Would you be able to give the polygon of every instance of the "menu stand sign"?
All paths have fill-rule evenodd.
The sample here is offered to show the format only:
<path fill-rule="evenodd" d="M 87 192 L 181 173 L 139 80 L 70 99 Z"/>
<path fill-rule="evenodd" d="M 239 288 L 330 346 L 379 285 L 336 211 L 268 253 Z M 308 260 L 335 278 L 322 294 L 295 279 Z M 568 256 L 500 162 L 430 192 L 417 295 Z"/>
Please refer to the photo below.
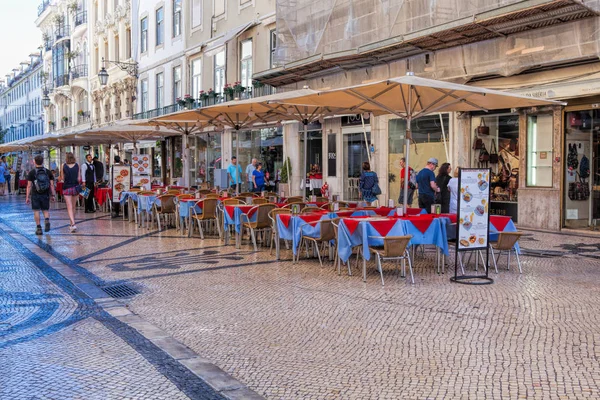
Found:
<path fill-rule="evenodd" d="M 131 187 L 131 181 L 130 166 L 113 165 L 112 170 L 112 174 L 111 179 L 113 196 L 112 201 L 115 202 L 119 202 L 121 193 L 125 191 L 129 191 Z"/>
<path fill-rule="evenodd" d="M 450 281 L 466 284 L 493 284 L 493 279 L 489 277 L 489 251 L 490 203 L 490 188 L 491 168 L 462 168 L 459 171 L 458 186 L 456 237 L 455 266 L 455 273 Z M 458 275 L 460 253 L 476 252 L 475 262 L 478 263 L 480 255 L 482 258 L 485 250 L 485 275 Z"/>

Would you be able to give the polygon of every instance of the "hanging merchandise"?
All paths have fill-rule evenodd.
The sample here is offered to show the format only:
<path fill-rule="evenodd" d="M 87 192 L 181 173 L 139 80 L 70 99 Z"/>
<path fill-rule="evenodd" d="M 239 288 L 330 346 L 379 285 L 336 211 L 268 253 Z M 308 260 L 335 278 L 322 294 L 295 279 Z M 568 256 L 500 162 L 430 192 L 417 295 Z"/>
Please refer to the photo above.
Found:
<path fill-rule="evenodd" d="M 589 159 L 584 155 L 583 155 L 580 162 L 579 170 L 579 174 L 581 179 L 587 179 L 590 175 L 590 170 Z"/>
<path fill-rule="evenodd" d="M 490 155 L 487 150 L 485 146 L 486 145 L 482 145 L 482 148 L 480 149 L 479 158 L 478 157 L 480 167 L 487 167 L 490 157 Z"/>
<path fill-rule="evenodd" d="M 581 115 L 579 112 L 574 112 L 570 114 L 569 122 L 570 126 L 574 128 L 578 128 L 581 127 L 582 124 Z"/>
<path fill-rule="evenodd" d="M 489 156 L 489 160 L 490 164 L 497 164 L 499 159 L 498 152 L 497 154 L 497 149 L 495 141 L 495 139 L 492 139 L 491 144 L 491 146 Z"/>
<path fill-rule="evenodd" d="M 582 113 L 581 118 L 581 129 L 590 129 L 592 124 L 592 119 L 589 113 Z"/>
<path fill-rule="evenodd" d="M 476 138 L 473 143 L 473 150 L 480 150 L 484 145 L 483 140 L 478 138 Z"/>
<path fill-rule="evenodd" d="M 576 144 L 569 144 L 569 147 L 567 159 L 567 166 L 573 169 L 577 169 L 578 165 L 579 167 L 578 155 L 577 151 Z"/>
<path fill-rule="evenodd" d="M 579 182 L 569 183 L 569 187 L 568 194 L 570 200 L 575 201 L 587 201 L 590 195 L 589 186 L 587 183 Z"/>
<path fill-rule="evenodd" d="M 482 135 L 489 135 L 489 127 L 485 125 L 485 123 L 484 118 L 481 118 L 480 124 L 477 128 L 477 134 Z"/>

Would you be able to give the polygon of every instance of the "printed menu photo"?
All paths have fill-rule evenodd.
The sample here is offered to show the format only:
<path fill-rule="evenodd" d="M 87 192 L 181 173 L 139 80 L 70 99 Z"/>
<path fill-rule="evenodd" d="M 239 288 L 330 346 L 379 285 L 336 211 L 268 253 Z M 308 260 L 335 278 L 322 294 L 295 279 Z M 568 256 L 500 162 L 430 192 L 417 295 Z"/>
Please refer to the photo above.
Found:
<path fill-rule="evenodd" d="M 459 250 L 471 250 L 486 249 L 488 244 L 489 224 L 490 169 L 461 169 L 459 175 L 458 220 L 458 241 L 457 245 Z"/>

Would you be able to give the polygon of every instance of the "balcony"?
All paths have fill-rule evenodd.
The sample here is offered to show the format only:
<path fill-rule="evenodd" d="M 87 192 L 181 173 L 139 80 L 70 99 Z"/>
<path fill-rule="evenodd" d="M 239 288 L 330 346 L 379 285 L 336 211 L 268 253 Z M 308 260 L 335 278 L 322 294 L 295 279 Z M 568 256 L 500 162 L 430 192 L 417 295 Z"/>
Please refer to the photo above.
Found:
<path fill-rule="evenodd" d="M 75 27 L 87 23 L 87 11 L 80 11 L 76 14 L 75 19 Z"/>
<path fill-rule="evenodd" d="M 91 120 L 91 115 L 90 111 L 78 111 L 77 116 L 77 125 L 85 124 L 90 122 Z"/>
<path fill-rule="evenodd" d="M 64 25 L 55 29 L 55 41 L 57 41 L 70 36 L 70 29 L 69 25 Z"/>
<path fill-rule="evenodd" d="M 41 4 L 38 7 L 38 18 L 50 5 L 50 0 L 43 0 Z"/>
<path fill-rule="evenodd" d="M 71 69 L 71 79 L 76 79 L 86 77 L 88 76 L 88 67 L 85 63 L 84 65 L 79 65 L 72 68 Z"/>
<path fill-rule="evenodd" d="M 44 49 L 46 52 L 51 50 L 52 48 L 52 43 L 49 41 L 48 41 L 44 43 Z"/>
<path fill-rule="evenodd" d="M 133 119 L 150 119 L 173 113 L 185 109 L 195 109 L 214 105 L 231 101 L 237 98 L 241 100 L 245 99 L 262 97 L 268 95 L 275 94 L 275 88 L 268 85 L 263 85 L 255 87 L 249 87 L 243 92 L 234 93 L 233 95 L 225 95 L 219 94 L 201 99 L 195 100 L 188 103 L 178 103 L 163 107 L 154 109 L 139 113 L 133 115 Z"/>
<path fill-rule="evenodd" d="M 67 73 L 66 75 L 62 75 L 56 76 L 53 77 L 52 86 L 53 88 L 57 88 L 63 86 L 69 85 L 69 76 Z"/>
<path fill-rule="evenodd" d="M 61 129 L 63 129 L 71 126 L 71 123 L 70 118 L 66 117 L 63 117 L 63 119 L 61 119 L 60 124 Z"/>

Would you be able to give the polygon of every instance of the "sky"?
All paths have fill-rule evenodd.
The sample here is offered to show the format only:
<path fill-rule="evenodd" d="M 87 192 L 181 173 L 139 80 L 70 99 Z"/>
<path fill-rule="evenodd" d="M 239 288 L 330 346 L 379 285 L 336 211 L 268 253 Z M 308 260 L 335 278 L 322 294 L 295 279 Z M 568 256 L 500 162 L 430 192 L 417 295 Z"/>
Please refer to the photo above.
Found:
<path fill-rule="evenodd" d="M 42 36 L 41 32 L 35 25 L 35 20 L 37 17 L 37 9 L 42 0 L 0 0 L 2 7 L 0 14 L 0 79 L 4 79 L 6 74 L 10 73 L 13 68 L 18 68 L 21 61 L 29 60 L 29 54 L 37 50 L 42 41 Z"/>

